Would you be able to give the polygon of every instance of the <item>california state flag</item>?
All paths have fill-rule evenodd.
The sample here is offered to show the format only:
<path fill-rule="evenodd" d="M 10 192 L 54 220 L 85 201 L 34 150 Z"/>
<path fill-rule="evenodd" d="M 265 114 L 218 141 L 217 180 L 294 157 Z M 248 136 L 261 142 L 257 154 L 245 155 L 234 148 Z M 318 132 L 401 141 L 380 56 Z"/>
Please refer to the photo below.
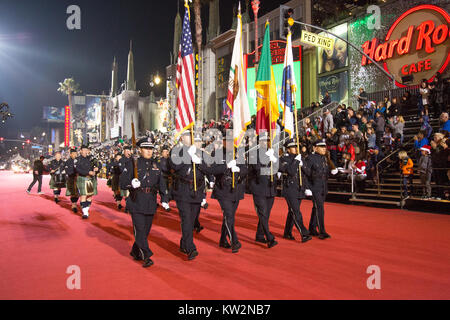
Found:
<path fill-rule="evenodd" d="M 237 15 L 238 21 L 230 70 L 227 99 L 226 103 L 229 106 L 233 113 L 233 135 L 235 147 L 239 147 L 241 143 L 248 125 L 251 123 L 250 113 L 246 91 L 244 73 L 242 39 L 242 24 L 240 8 L 240 4 L 239 3 L 238 17 Z"/>

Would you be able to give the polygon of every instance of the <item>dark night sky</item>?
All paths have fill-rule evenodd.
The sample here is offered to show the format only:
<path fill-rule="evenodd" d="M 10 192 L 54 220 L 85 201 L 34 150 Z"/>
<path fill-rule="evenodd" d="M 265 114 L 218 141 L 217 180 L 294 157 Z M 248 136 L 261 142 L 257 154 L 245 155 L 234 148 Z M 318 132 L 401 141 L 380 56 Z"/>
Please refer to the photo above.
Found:
<path fill-rule="evenodd" d="M 78 0 L 74 1 L 58 0 L 0 0 L 0 101 L 8 102 L 15 117 L 0 127 L 0 135 L 12 137 L 17 134 L 18 130 L 28 131 L 34 126 L 42 126 L 42 106 L 65 106 L 68 98 L 56 91 L 59 82 L 68 77 L 74 77 L 85 94 L 94 94 L 109 93 L 110 88 L 112 59 L 116 55 L 119 65 L 119 84 L 125 80 L 129 41 L 133 39 L 133 48 L 137 86 L 142 95 L 149 95 L 149 76 L 157 72 L 161 75 L 165 75 L 165 66 L 169 64 L 173 41 L 173 25 L 177 7 L 177 0 Z M 81 30 L 70 31 L 66 27 L 66 8 L 73 3 L 81 7 Z M 232 21 L 232 9 L 237 0 L 221 0 L 220 13 L 222 33 L 230 28 Z M 262 0 L 260 16 L 286 2 L 282 0 Z M 206 6 L 202 12 L 203 20 L 208 20 L 208 10 Z M 182 2 L 179 11 L 184 12 Z M 155 95 L 163 95 L 162 90 Z"/>

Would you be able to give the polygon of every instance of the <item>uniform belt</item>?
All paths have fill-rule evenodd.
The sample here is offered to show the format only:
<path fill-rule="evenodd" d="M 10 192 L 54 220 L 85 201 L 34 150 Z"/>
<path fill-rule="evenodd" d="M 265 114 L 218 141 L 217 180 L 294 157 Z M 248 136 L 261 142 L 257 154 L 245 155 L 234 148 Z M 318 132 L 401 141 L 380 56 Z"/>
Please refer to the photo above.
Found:
<path fill-rule="evenodd" d="M 139 190 L 144 193 L 148 194 L 152 193 L 156 194 L 156 192 L 157 192 L 155 188 L 151 187 L 142 187 L 144 188 L 140 188 Z"/>

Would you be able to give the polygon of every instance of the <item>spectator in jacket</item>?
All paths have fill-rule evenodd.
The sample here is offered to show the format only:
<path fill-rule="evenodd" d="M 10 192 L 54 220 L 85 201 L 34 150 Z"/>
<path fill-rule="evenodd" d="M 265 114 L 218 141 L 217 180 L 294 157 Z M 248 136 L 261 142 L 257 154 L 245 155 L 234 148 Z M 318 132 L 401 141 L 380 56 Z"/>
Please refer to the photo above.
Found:
<path fill-rule="evenodd" d="M 330 111 L 327 108 L 324 113 L 324 122 L 323 120 L 324 133 L 330 132 L 334 125 L 334 121 Z"/>
<path fill-rule="evenodd" d="M 401 116 L 394 117 L 389 120 L 388 125 L 391 129 L 393 133 L 393 134 L 395 137 L 398 133 L 400 135 L 401 143 L 403 143 L 403 134 L 404 126 L 405 122 L 403 116 L 399 115 Z"/>
<path fill-rule="evenodd" d="M 32 189 L 36 182 L 38 182 L 38 194 L 44 194 L 41 190 L 42 184 L 42 177 L 44 169 L 44 163 L 43 165 L 44 156 L 41 156 L 39 159 L 34 162 L 33 169 L 33 180 L 31 184 L 29 186 L 26 193 L 30 193 Z"/>
<path fill-rule="evenodd" d="M 413 171 L 413 162 L 408 156 L 406 152 L 407 151 L 400 151 L 398 155 L 400 162 L 400 168 L 402 177 L 403 185 L 403 194 L 402 194 L 405 199 L 409 198 L 409 194 L 408 185 L 412 183 Z"/>
<path fill-rule="evenodd" d="M 414 147 L 417 153 L 419 153 L 421 148 L 426 145 L 429 145 L 429 141 L 428 140 L 425 136 L 425 132 L 423 131 L 419 131 L 419 133 L 415 136 L 414 137 Z M 417 158 L 419 158 L 419 154 L 418 154 Z"/>
<path fill-rule="evenodd" d="M 446 132 L 450 133 L 450 124 L 449 115 L 447 112 L 443 112 L 440 116 L 440 121 L 442 125 L 441 126 L 439 131 L 444 133 Z"/>
<path fill-rule="evenodd" d="M 325 95 L 321 102 L 322 102 L 322 106 L 325 106 L 331 103 L 331 97 L 329 96 L 329 92 L 327 91 L 326 90 Z"/>
<path fill-rule="evenodd" d="M 379 147 L 381 147 L 382 139 L 385 129 L 385 120 L 381 112 L 377 110 L 376 114 L 376 118 L 375 123 L 376 127 L 375 129 L 377 145 Z"/>
<path fill-rule="evenodd" d="M 431 136 L 433 130 L 430 124 L 429 123 L 429 116 L 427 115 L 423 115 L 420 119 L 420 120 L 422 123 L 420 130 L 424 132 L 425 133 L 425 137 L 429 140 Z"/>
<path fill-rule="evenodd" d="M 423 187 L 422 192 L 422 199 L 428 200 L 431 196 L 431 187 L 432 165 L 432 161 L 430 156 L 431 152 L 431 146 L 426 145 L 421 148 L 421 156 L 418 163 L 418 172 L 420 175 L 421 183 Z"/>

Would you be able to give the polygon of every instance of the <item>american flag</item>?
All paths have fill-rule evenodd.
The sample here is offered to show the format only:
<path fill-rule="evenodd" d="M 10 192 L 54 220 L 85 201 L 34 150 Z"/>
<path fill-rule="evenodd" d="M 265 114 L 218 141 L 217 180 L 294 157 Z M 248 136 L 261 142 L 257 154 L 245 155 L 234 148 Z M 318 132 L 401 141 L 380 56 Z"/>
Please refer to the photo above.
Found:
<path fill-rule="evenodd" d="M 191 30 L 190 25 L 189 8 L 186 6 L 183 24 L 179 54 L 178 58 L 176 84 L 178 89 L 177 107 L 176 124 L 177 136 L 187 129 L 193 127 L 195 116 L 195 111 L 194 74 L 195 66 Z"/>

